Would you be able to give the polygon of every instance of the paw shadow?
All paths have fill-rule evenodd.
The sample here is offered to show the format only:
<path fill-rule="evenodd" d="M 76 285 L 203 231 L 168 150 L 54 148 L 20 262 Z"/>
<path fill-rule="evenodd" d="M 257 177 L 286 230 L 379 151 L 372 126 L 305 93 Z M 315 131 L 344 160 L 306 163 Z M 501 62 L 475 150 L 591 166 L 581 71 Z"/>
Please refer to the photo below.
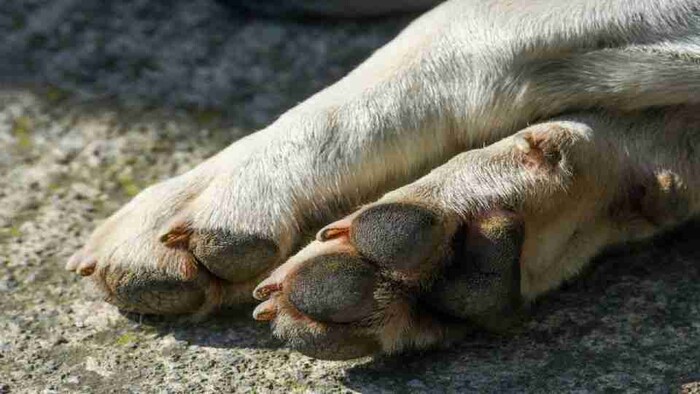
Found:
<path fill-rule="evenodd" d="M 678 390 L 683 383 L 700 371 L 700 252 L 696 242 L 700 229 L 700 220 L 649 241 L 615 248 L 596 258 L 587 272 L 532 305 L 530 317 L 513 335 L 497 335 L 478 332 L 451 346 L 433 351 L 379 358 L 349 369 L 344 382 L 349 388 L 359 391 L 411 391 L 415 392 L 470 391 L 486 392 L 535 391 L 553 392 L 579 390 L 598 392 L 602 390 L 628 390 L 657 391 Z"/>
<path fill-rule="evenodd" d="M 241 306 L 233 308 L 226 308 L 212 316 L 201 319 L 195 319 L 191 317 L 181 317 L 150 315 L 144 315 L 120 311 L 121 315 L 133 323 L 155 331 L 161 336 L 172 335 L 176 340 L 199 346 L 217 348 L 239 348 L 278 349 L 282 347 L 283 343 L 272 336 L 268 326 L 253 320 L 251 316 L 254 306 Z"/>

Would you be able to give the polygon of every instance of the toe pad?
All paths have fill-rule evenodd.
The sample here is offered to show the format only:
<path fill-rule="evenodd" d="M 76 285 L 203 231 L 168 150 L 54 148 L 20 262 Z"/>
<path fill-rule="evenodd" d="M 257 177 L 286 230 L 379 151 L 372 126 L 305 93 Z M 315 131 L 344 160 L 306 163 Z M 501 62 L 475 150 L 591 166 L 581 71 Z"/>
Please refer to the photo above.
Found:
<path fill-rule="evenodd" d="M 361 255 L 387 268 L 399 270 L 410 270 L 418 268 L 436 250 L 436 244 L 442 240 L 443 227 L 438 216 L 434 213 L 425 208 L 408 204 L 385 204 L 369 208 L 358 216 L 353 223 L 351 235 L 351 240 Z"/>
<path fill-rule="evenodd" d="M 346 255 L 329 255 L 318 257 L 301 267 L 291 280 L 289 299 L 296 308 L 312 318 L 321 321 L 327 321 L 342 323 L 360 320 L 370 314 L 373 309 L 373 294 L 376 283 L 375 270 L 371 265 L 359 258 Z"/>

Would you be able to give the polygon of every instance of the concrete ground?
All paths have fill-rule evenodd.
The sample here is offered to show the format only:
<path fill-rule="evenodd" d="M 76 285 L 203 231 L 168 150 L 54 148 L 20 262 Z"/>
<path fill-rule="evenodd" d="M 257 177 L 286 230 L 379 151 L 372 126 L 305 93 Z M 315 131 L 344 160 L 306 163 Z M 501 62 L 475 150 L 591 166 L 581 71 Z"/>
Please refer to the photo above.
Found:
<path fill-rule="evenodd" d="M 700 222 L 655 240 L 610 251 L 579 279 L 533 305 L 531 317 L 518 333 L 506 336 L 478 334 L 444 350 L 347 362 L 318 361 L 284 349 L 270 335 L 266 326 L 252 321 L 250 307 L 230 311 L 204 322 L 124 315 L 87 292 L 76 277 L 63 271 L 64 260 L 83 242 L 95 225 L 145 186 L 183 171 L 240 137 L 269 122 L 286 109 L 344 74 L 408 23 L 406 17 L 357 21 L 284 20 L 254 17 L 211 0 L 172 1 L 154 0 L 107 2 L 67 0 L 0 1 L 0 393 L 49 392 L 336 392 L 599 392 L 603 391 L 676 392 L 686 383 L 700 380 Z"/>

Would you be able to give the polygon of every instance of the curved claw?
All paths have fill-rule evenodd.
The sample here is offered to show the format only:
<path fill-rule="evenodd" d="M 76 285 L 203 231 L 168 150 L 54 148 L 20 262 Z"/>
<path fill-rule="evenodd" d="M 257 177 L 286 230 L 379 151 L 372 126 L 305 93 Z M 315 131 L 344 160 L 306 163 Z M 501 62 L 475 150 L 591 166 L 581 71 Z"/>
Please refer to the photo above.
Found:
<path fill-rule="evenodd" d="M 253 312 L 253 319 L 260 321 L 270 321 L 276 318 L 277 312 L 277 307 L 276 303 L 272 300 L 267 300 L 257 306 Z"/>
<path fill-rule="evenodd" d="M 356 212 L 344 218 L 327 225 L 316 234 L 316 240 L 322 242 L 330 240 L 341 237 L 347 237 L 349 236 L 352 223 L 361 211 Z"/>
<path fill-rule="evenodd" d="M 79 250 L 72 255 L 69 259 L 65 266 L 66 270 L 74 272 L 81 276 L 88 276 L 94 273 L 95 269 L 97 265 L 97 260 L 95 256 L 89 253 L 84 250 Z"/>
<path fill-rule="evenodd" d="M 254 289 L 253 296 L 256 300 L 263 301 L 267 300 L 272 294 L 278 291 L 282 291 L 282 285 L 271 280 L 271 278 L 268 278 L 262 282 Z"/>
<path fill-rule="evenodd" d="M 97 259 L 93 256 L 89 256 L 80 262 L 77 268 L 76 272 L 81 276 L 89 276 L 93 274 L 97 265 Z"/>

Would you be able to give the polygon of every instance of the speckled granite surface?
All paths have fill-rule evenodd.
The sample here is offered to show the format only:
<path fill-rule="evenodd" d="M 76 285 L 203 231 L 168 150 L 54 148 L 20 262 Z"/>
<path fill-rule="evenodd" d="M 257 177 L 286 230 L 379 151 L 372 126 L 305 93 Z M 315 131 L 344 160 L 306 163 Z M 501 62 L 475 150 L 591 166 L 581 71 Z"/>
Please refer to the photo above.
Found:
<path fill-rule="evenodd" d="M 604 256 L 583 277 L 537 303 L 521 332 L 509 336 L 477 335 L 447 349 L 419 354 L 344 362 L 317 361 L 280 348 L 265 326 L 252 321 L 246 308 L 201 323 L 124 315 L 86 293 L 77 278 L 62 271 L 63 262 L 101 220 L 145 185 L 183 171 L 235 140 L 274 119 L 281 112 L 339 77 L 397 32 L 407 21 L 405 17 L 361 22 L 286 21 L 253 17 L 210 0 L 92 2 L 67 0 L 39 1 L 0 1 L 0 392 L 229 392 L 233 391 L 486 392 L 598 392 L 603 391 L 676 392 L 684 382 L 700 381 L 700 222 L 654 241 L 619 249 Z"/>

